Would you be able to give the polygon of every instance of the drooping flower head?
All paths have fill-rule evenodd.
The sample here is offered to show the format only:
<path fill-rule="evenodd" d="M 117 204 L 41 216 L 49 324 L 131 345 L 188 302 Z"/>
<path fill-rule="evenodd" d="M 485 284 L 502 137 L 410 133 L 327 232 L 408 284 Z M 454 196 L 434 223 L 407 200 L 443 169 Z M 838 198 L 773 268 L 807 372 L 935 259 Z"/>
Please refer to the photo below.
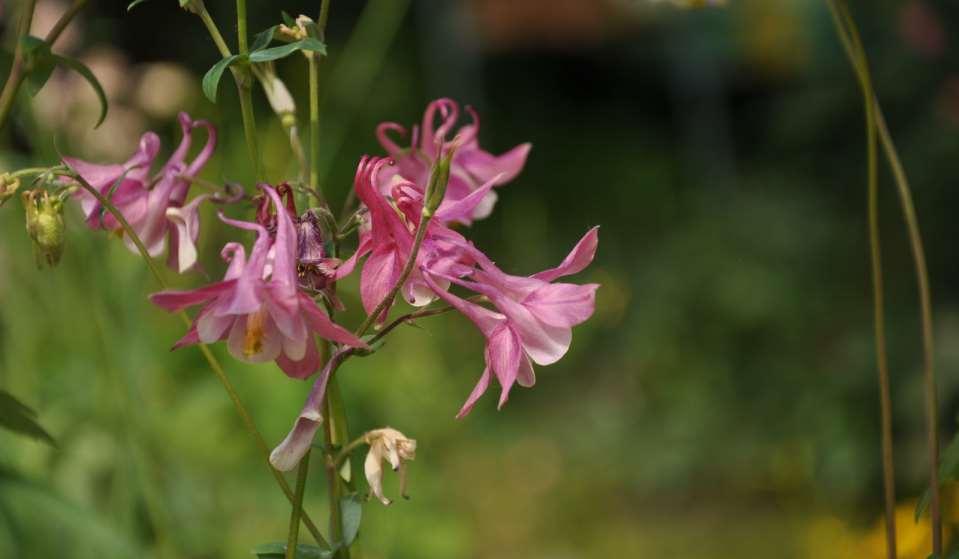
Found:
<path fill-rule="evenodd" d="M 334 342 L 355 347 L 365 347 L 365 343 L 330 319 L 309 296 L 300 290 L 296 271 L 297 237 L 293 219 L 277 192 L 269 185 L 259 185 L 270 201 L 275 212 L 275 231 L 273 235 L 261 224 L 232 220 L 221 215 L 221 220 L 236 227 L 257 232 L 257 238 L 248 260 L 243 246 L 236 243 L 227 243 L 221 253 L 230 264 L 222 281 L 193 291 L 163 291 L 150 297 L 154 303 L 171 312 L 197 305 L 203 305 L 189 331 L 174 347 L 179 347 L 200 342 L 209 343 L 226 339 L 231 353 L 236 358 L 251 362 L 275 361 L 287 375 L 296 378 L 307 378 L 319 368 L 319 355 L 313 337 L 314 333 Z"/>
<path fill-rule="evenodd" d="M 553 282 L 557 278 L 582 271 L 593 259 L 598 243 L 598 228 L 593 228 L 582 238 L 559 266 L 527 277 L 513 276 L 504 273 L 484 254 L 471 246 L 466 248 L 478 266 L 467 279 L 424 270 L 424 279 L 437 295 L 472 321 L 486 338 L 485 367 L 479 381 L 457 416 L 464 417 L 485 392 L 494 376 L 501 387 L 499 406 L 504 406 L 514 383 L 529 387 L 536 383 L 532 364 L 549 365 L 561 359 L 571 346 L 571 328 L 587 320 L 594 312 L 596 284 L 579 285 Z M 493 304 L 494 310 L 456 296 L 437 283 L 438 278 L 457 284 L 486 297 Z"/>
<path fill-rule="evenodd" d="M 210 196 L 201 195 L 186 203 L 191 178 L 195 177 L 210 158 L 216 146 L 216 129 L 206 120 L 193 120 L 185 113 L 180 113 L 179 120 L 183 136 L 180 144 L 155 177 L 151 177 L 151 169 L 160 149 L 160 139 L 154 132 L 147 132 L 141 137 L 138 150 L 123 164 L 98 165 L 69 157 L 63 157 L 63 162 L 111 202 L 121 213 L 143 242 L 151 256 L 160 256 L 169 244 L 168 264 L 182 273 L 193 267 L 197 260 L 196 243 L 199 233 L 198 206 Z M 104 209 L 95 197 L 84 189 L 77 189 L 75 196 L 79 201 L 88 225 L 92 228 L 123 232 L 120 223 Z M 207 132 L 207 142 L 191 162 L 186 160 L 192 141 L 192 133 L 195 128 L 204 128 Z M 126 237 L 125 242 L 132 252 L 138 252 L 133 240 Z"/>
<path fill-rule="evenodd" d="M 451 166 L 447 197 L 450 202 L 461 200 L 491 181 L 493 186 L 501 186 L 513 180 L 522 170 L 531 147 L 529 143 L 520 144 L 502 155 L 496 156 L 481 148 L 478 141 L 479 127 L 479 117 L 471 107 L 465 107 L 473 122 L 462 127 L 454 135 L 453 130 L 460 116 L 459 105 L 451 99 L 443 98 L 430 102 L 424 114 L 421 126 L 412 126 L 410 148 L 401 148 L 390 136 L 391 132 L 406 135 L 407 129 L 398 123 L 386 122 L 377 127 L 377 136 L 381 145 L 396 162 L 395 168 L 381 175 L 377 184 L 378 189 L 388 191 L 397 175 L 410 182 L 422 193 L 429 179 L 430 171 L 448 143 L 455 142 L 458 147 Z M 491 212 L 498 196 L 489 189 L 475 206 L 469 215 L 450 216 L 453 220 L 467 224 L 474 220 L 486 218 Z M 440 119 L 440 125 L 436 126 L 437 115 Z"/>
<path fill-rule="evenodd" d="M 373 430 L 364 435 L 364 441 L 370 446 L 364 464 L 364 472 L 373 495 L 384 505 L 390 505 L 392 501 L 384 495 L 382 482 L 383 478 L 383 462 L 389 463 L 392 469 L 400 474 L 400 495 L 407 499 L 406 486 L 406 462 L 415 459 L 416 440 L 408 439 L 404 434 L 393 428 L 386 427 Z"/>

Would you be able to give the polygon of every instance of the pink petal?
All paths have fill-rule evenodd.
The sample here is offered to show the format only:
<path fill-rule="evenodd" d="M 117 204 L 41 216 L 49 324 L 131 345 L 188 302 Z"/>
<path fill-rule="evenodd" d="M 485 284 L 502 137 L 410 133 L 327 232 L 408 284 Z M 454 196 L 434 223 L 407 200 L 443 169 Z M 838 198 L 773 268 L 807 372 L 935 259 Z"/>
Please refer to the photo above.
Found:
<path fill-rule="evenodd" d="M 364 265 L 361 275 L 361 298 L 364 308 L 368 314 L 373 312 L 377 306 L 388 294 L 399 279 L 404 264 L 398 256 L 393 243 L 376 247 Z M 376 317 L 378 321 L 384 320 L 390 310 L 388 308 L 383 310 L 381 317 Z"/>
<path fill-rule="evenodd" d="M 170 312 L 177 312 L 189 307 L 207 302 L 228 291 L 233 288 L 236 282 L 235 280 L 226 280 L 197 289 L 188 291 L 178 291 L 168 290 L 153 294 L 149 297 L 151 302 Z"/>
<path fill-rule="evenodd" d="M 467 301 L 451 293 L 437 284 L 433 274 L 427 270 L 423 270 L 423 279 L 436 295 L 463 314 L 473 322 L 488 339 L 495 330 L 506 322 L 506 316 L 492 311 L 481 306 Z M 449 280 L 453 278 L 445 276 L 437 276 Z"/>
<path fill-rule="evenodd" d="M 171 236 L 171 257 L 175 255 L 178 271 L 182 273 L 191 268 L 197 262 L 197 254 L 196 243 L 199 233 L 199 223 L 198 206 L 205 200 L 211 196 L 202 195 L 196 197 L 188 204 L 180 208 L 171 207 L 167 209 L 166 216 L 175 228 L 175 236 Z"/>
<path fill-rule="evenodd" d="M 355 347 L 364 348 L 368 347 L 366 343 L 341 326 L 332 322 L 329 316 L 320 310 L 314 301 L 304 294 L 300 293 L 300 305 L 305 319 L 312 330 L 318 333 L 321 337 L 339 344 Z"/>
<path fill-rule="evenodd" d="M 499 156 L 495 156 L 481 149 L 465 150 L 457 153 L 455 164 L 459 164 L 477 180 L 481 182 L 485 182 L 496 178 L 496 185 L 505 184 L 513 180 L 522 170 L 532 146 L 530 143 L 524 143 Z"/>
<path fill-rule="evenodd" d="M 314 383 L 306 402 L 287 437 L 273 450 L 270 456 L 270 461 L 274 468 L 280 471 L 289 471 L 295 467 L 311 445 L 315 434 L 323 420 L 321 411 L 327 385 L 333 366 L 339 362 L 340 354 L 336 354 L 327 363 Z"/>
<path fill-rule="evenodd" d="M 284 342 L 284 350 L 276 361 L 279 366 L 290 378 L 305 379 L 312 375 L 318 369 L 320 362 L 320 357 L 315 342 L 311 335 L 306 341 L 298 358 L 290 352 L 286 342 Z"/>
<path fill-rule="evenodd" d="M 487 361 L 501 386 L 501 394 L 497 408 L 502 408 L 508 399 L 509 392 L 517 378 L 521 362 L 525 357 L 519 337 L 509 326 L 502 326 L 489 338 L 486 350 Z"/>
<path fill-rule="evenodd" d="M 457 221 L 470 221 L 474 218 L 477 208 L 485 199 L 498 179 L 502 175 L 499 175 L 486 182 L 476 190 L 465 197 L 459 200 L 454 201 L 445 199 L 436 212 L 435 217 L 442 222 Z"/>
<path fill-rule="evenodd" d="M 492 375 L 488 364 L 484 370 L 479 380 L 468 397 L 466 401 L 456 416 L 457 419 L 461 419 L 467 415 L 472 409 L 476 403 L 489 387 Z"/>
<path fill-rule="evenodd" d="M 247 340 L 248 330 L 251 326 L 249 322 L 251 318 L 248 314 L 248 317 L 238 317 L 234 322 L 229 334 L 228 345 L 231 355 L 240 360 L 255 363 L 261 363 L 276 360 L 282 349 L 282 336 L 269 316 L 263 316 L 261 326 L 262 330 L 259 340 L 259 346 L 247 347 Z"/>
<path fill-rule="evenodd" d="M 592 261 L 595 255 L 598 244 L 598 233 L 599 227 L 597 226 L 589 230 L 577 244 L 559 266 L 535 274 L 531 277 L 547 281 L 552 281 L 560 277 L 574 274 L 579 272 L 586 268 Z"/>
<path fill-rule="evenodd" d="M 598 284 L 579 285 L 563 283 L 545 285 L 538 289 L 522 302 L 538 320 L 552 326 L 568 328 L 584 322 L 593 314 L 595 307 L 595 294 Z"/>

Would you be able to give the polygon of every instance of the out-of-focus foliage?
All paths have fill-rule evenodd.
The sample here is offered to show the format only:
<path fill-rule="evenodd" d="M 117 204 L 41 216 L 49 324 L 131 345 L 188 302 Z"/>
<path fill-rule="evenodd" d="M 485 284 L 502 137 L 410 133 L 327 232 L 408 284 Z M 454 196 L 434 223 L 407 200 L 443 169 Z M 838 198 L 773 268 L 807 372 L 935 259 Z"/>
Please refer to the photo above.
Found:
<path fill-rule="evenodd" d="M 594 319 L 575 330 L 571 353 L 559 364 L 539 370 L 536 388 L 516 391 L 501 412 L 488 397 L 462 422 L 452 419 L 482 370 L 482 338 L 464 319 L 446 314 L 400 330 L 375 356 L 351 361 L 339 374 L 353 432 L 390 424 L 419 441 L 416 461 L 410 464 L 411 501 L 365 504 L 358 542 L 368 558 L 535 557 L 875 557 L 881 551 L 879 442 L 865 224 L 864 130 L 858 91 L 821 2 L 736 0 L 721 8 L 686 10 L 642 1 L 424 0 L 373 2 L 367 13 L 360 2 L 334 2 L 322 79 L 324 185 L 339 208 L 361 153 L 379 153 L 372 130 L 384 119 L 413 124 L 429 99 L 447 95 L 480 108 L 484 144 L 498 152 L 527 139 L 534 144 L 528 167 L 501 195 L 494 217 L 474 225 L 474 237 L 506 269 L 530 273 L 556 264 L 589 225 L 602 225 L 597 263 L 581 279 L 601 283 Z M 146 295 L 157 288 L 141 262 L 115 239 L 85 230 L 76 208 L 67 208 L 66 250 L 57 269 L 37 272 L 16 199 L 0 210 L 0 386 L 32 405 L 59 448 L 0 431 L 0 557 L 242 557 L 258 544 L 284 539 L 289 510 L 221 388 L 195 349 L 168 351 L 183 329 L 178 321 L 148 305 Z M 177 109 L 214 120 L 222 141 L 204 179 L 252 183 L 234 88 L 223 87 L 216 106 L 203 99 L 199 79 L 219 58 L 198 20 L 169 2 L 153 1 L 128 14 L 119 3 L 94 3 L 64 36 L 57 49 L 91 67 L 110 99 L 110 115 L 96 131 L 97 99 L 79 76 L 57 70 L 34 100 L 24 96 L 0 142 L 0 171 L 56 161 L 58 150 L 102 162 L 124 159 L 144 129 L 155 128 L 174 140 Z M 944 437 L 953 435 L 959 403 L 959 271 L 954 254 L 959 203 L 959 74 L 954 66 L 959 10 L 943 1 L 887 1 L 855 4 L 885 110 L 912 180 L 927 248 L 935 302 Z M 928 556 L 927 529 L 912 519 L 925 471 L 915 284 L 892 184 L 883 180 L 882 211 L 903 557 Z M 268 442 L 282 439 L 310 386 L 287 378 L 273 367 L 240 364 L 215 347 Z M 257 119 L 270 180 L 291 176 L 295 168 L 283 130 L 257 91 Z M 231 232 L 206 228 L 201 237 L 203 271 L 170 281 L 191 288 L 222 272 L 216 252 Z M 250 3 L 251 30 L 280 23 L 279 10 L 315 15 L 318 2 Z M 305 122 L 306 65 L 300 56 L 276 62 Z M 325 526 L 325 491 L 317 459 L 305 500 L 312 517 Z M 355 278 L 341 286 L 350 325 L 360 321 Z M 233 3 L 210 0 L 209 9 L 225 31 L 233 29 Z M 41 0 L 34 35 L 56 18 L 57 3 Z M 954 486 L 947 486 L 947 521 L 959 523 Z M 353 479 L 362 480 L 361 460 L 353 460 Z M 353 28 L 365 30 L 364 40 L 349 40 Z"/>

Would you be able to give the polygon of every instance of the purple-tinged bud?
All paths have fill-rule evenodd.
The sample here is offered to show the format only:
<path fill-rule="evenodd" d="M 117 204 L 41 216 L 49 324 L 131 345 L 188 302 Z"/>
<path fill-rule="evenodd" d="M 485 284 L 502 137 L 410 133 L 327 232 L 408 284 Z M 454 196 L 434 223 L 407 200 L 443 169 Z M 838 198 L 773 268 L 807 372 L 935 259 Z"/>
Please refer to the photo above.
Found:
<path fill-rule="evenodd" d="M 50 268 L 57 265 L 62 255 L 64 243 L 64 233 L 63 204 L 62 199 L 44 190 L 24 191 L 21 196 L 25 208 L 26 218 L 26 229 L 33 242 L 34 251 L 38 267 L 42 267 L 45 262 Z"/>
<path fill-rule="evenodd" d="M 305 212 L 297 221 L 297 270 L 300 286 L 307 290 L 321 291 L 330 286 L 334 280 L 336 259 L 326 258 L 324 243 L 324 236 L 320 217 L 314 208 Z"/>
<path fill-rule="evenodd" d="M 0 174 L 0 207 L 8 200 L 14 196 L 21 184 L 18 178 L 13 178 L 9 173 Z"/>

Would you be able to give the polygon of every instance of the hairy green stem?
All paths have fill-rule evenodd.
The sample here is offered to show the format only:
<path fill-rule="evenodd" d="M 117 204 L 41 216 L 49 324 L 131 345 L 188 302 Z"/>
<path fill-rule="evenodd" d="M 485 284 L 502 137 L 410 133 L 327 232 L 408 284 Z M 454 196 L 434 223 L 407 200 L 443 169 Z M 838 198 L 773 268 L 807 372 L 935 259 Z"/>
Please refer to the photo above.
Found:
<path fill-rule="evenodd" d="M 302 458 L 298 467 L 296 486 L 293 506 L 291 512 L 286 552 L 286 559 L 294 559 L 296 554 L 300 521 L 300 514 L 302 510 L 302 505 L 305 487 L 309 471 L 309 464 L 310 452 L 309 448 Z"/>
<path fill-rule="evenodd" d="M 227 392 L 246 428 L 253 438 L 264 461 L 283 492 L 291 503 L 295 502 L 293 492 L 280 472 L 273 468 L 269 461 L 270 450 L 265 440 L 259 432 L 252 418 L 218 360 L 206 344 L 196 344 L 212 370 Z M 150 255 L 142 241 L 119 210 L 102 194 L 78 174 L 68 175 L 94 197 L 120 224 L 126 234 L 130 237 L 158 284 L 165 289 L 167 286 L 158 267 Z M 329 545 L 306 512 L 301 510 L 301 518 L 318 544 L 328 549 Z M 184 311 L 177 314 L 189 328 L 191 321 Z"/>
<path fill-rule="evenodd" d="M 218 28 L 206 8 L 204 3 L 197 2 L 196 12 L 207 29 L 219 52 L 224 59 L 232 55 L 231 51 Z"/>

